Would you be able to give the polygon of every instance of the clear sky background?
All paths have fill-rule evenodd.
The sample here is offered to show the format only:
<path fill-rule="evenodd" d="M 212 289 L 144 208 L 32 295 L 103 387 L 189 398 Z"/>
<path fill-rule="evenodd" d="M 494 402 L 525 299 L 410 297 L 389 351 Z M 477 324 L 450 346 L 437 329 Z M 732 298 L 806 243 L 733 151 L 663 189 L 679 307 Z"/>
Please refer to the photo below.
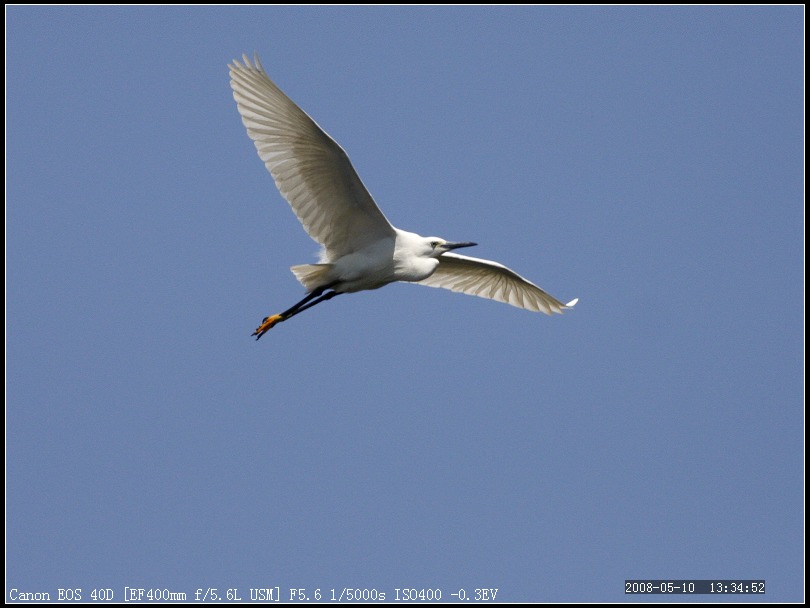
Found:
<path fill-rule="evenodd" d="M 496 599 L 518 601 L 626 601 L 624 579 L 766 579 L 766 597 L 698 596 L 699 601 L 802 601 L 804 590 L 804 188 L 804 8 L 615 8 L 127 8 L 7 7 L 6 362 L 6 591 L 112 588 L 119 601 L 126 585 L 192 594 L 199 588 L 235 589 L 247 600 L 250 588 L 375 589 L 394 600 L 395 588 L 439 589 L 446 601 L 459 589 L 498 588 Z M 264 316 L 284 310 L 304 294 L 288 267 L 314 261 L 317 250 L 281 198 L 241 124 L 229 85 L 228 61 L 255 50 L 272 78 L 345 148 L 373 196 L 396 227 L 480 245 L 468 253 L 503 262 L 564 301 L 579 297 L 577 308 L 554 318 L 447 291 L 402 284 L 335 299 L 277 327 L 257 343 L 249 335 Z"/>

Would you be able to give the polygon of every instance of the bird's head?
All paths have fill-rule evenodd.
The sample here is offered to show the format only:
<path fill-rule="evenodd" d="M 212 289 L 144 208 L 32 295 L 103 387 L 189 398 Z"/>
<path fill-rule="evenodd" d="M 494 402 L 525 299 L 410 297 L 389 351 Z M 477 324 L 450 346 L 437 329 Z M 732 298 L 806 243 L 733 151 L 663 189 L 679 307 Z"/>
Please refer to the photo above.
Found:
<path fill-rule="evenodd" d="M 477 243 L 471 242 L 450 242 L 437 237 L 427 237 L 423 240 L 426 247 L 426 251 L 429 257 L 439 258 L 442 254 L 454 249 L 473 246 L 477 245 Z"/>

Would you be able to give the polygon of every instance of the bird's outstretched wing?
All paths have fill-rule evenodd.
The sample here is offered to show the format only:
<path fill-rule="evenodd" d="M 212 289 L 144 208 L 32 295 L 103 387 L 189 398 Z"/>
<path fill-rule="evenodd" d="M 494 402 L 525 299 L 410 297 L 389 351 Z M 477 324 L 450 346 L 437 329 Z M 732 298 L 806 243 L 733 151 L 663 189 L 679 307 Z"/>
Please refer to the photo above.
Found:
<path fill-rule="evenodd" d="M 324 246 L 329 260 L 345 255 L 385 237 L 394 237 L 395 231 L 364 186 L 343 149 L 269 79 L 256 56 L 253 61 L 243 54 L 243 64 L 236 60 L 230 65 L 231 84 L 242 120 L 262 159 L 273 177 L 278 188 L 310 236 Z"/>
<path fill-rule="evenodd" d="M 495 300 L 528 310 L 549 314 L 560 313 L 576 304 L 577 300 L 564 304 L 537 286 L 501 264 L 487 260 L 450 253 L 444 253 L 438 258 L 440 263 L 434 273 L 426 279 L 417 282 L 421 285 L 443 288 L 458 292 Z"/>

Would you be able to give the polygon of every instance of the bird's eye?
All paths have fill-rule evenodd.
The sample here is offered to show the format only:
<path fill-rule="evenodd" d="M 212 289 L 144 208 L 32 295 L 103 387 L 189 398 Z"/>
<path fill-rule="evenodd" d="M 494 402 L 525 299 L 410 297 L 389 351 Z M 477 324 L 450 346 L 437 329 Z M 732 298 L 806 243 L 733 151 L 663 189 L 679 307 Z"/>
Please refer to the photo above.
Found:
<path fill-rule="evenodd" d="M 429 244 L 431 244 L 431 247 L 435 249 L 436 247 L 440 245 L 440 242 L 438 241 L 433 241 Z"/>

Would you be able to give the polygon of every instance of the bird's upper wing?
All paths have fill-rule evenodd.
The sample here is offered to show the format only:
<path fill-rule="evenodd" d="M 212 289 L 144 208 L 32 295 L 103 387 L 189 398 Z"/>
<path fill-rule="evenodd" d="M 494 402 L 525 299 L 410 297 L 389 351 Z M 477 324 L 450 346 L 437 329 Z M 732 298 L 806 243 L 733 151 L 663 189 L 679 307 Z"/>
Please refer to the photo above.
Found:
<path fill-rule="evenodd" d="M 564 304 L 553 297 L 540 288 L 501 264 L 487 260 L 450 253 L 444 253 L 438 258 L 440 263 L 431 276 L 418 282 L 418 284 L 449 289 L 454 291 L 491 299 L 532 311 L 543 312 L 547 314 L 560 313 L 576 304 L 577 300 Z"/>
<path fill-rule="evenodd" d="M 243 55 L 244 64 L 235 60 L 230 66 L 231 86 L 245 127 L 276 184 L 309 235 L 324 246 L 329 259 L 348 254 L 382 238 L 395 236 L 394 229 L 369 194 L 342 148 L 270 80 L 256 56 L 253 62 Z"/>

